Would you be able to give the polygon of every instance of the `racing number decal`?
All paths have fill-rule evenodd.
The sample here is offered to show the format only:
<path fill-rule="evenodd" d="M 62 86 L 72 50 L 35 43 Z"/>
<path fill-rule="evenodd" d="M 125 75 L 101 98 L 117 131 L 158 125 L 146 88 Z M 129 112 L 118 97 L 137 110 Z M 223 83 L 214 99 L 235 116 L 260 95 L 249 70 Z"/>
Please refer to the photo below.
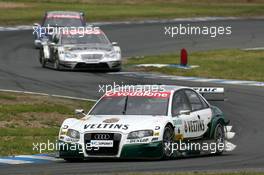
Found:
<path fill-rule="evenodd" d="M 193 133 L 194 132 L 200 132 L 205 130 L 205 125 L 203 120 L 192 120 L 190 121 L 185 121 L 184 128 L 185 128 L 185 132 Z"/>

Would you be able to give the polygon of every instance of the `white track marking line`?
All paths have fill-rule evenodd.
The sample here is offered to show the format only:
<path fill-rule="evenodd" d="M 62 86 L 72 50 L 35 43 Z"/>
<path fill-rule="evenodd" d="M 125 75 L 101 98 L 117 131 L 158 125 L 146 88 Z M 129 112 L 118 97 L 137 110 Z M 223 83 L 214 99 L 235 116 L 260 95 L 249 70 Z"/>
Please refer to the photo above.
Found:
<path fill-rule="evenodd" d="M 41 93 L 37 92 L 26 91 L 12 90 L 4 89 L 0 89 L 1 92 L 8 92 L 21 93 L 35 95 L 48 96 L 60 98 L 71 99 L 75 100 L 90 101 L 95 101 L 93 102 L 98 101 L 94 99 L 82 98 L 76 97 L 66 96 L 54 94 Z"/>
<path fill-rule="evenodd" d="M 0 157 L 0 163 L 9 164 L 20 164 L 33 163 L 32 161 L 17 160 L 7 159 L 1 159 Z"/>
<path fill-rule="evenodd" d="M 48 156 L 33 155 L 18 155 L 20 156 L 15 156 L 15 158 L 26 158 L 43 160 L 55 161 L 59 161 L 62 160 L 54 157 Z"/>

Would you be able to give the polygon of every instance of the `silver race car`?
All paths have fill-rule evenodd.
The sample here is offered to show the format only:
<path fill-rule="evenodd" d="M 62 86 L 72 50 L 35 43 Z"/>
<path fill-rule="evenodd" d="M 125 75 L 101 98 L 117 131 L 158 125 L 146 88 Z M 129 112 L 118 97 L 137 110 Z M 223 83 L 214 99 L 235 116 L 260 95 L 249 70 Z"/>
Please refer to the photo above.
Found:
<path fill-rule="evenodd" d="M 57 34 L 53 35 L 51 40 L 47 40 L 42 42 L 43 47 L 40 50 L 40 55 L 39 60 L 43 68 L 50 66 L 57 70 L 68 69 L 73 69 L 82 70 L 86 69 L 99 70 L 103 70 L 120 71 L 121 67 L 121 50 L 119 46 L 116 46 L 116 42 L 111 43 L 106 36 L 102 30 L 95 26 L 94 30 L 82 32 L 74 31 L 70 31 Z"/>

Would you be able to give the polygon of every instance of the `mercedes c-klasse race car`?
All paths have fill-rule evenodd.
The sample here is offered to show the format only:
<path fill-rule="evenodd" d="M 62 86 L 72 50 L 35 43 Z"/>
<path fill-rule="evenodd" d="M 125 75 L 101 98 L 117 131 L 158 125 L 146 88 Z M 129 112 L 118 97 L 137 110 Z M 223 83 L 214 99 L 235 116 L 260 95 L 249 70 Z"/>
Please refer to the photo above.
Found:
<path fill-rule="evenodd" d="M 67 69 L 73 69 L 82 70 L 87 69 L 100 70 L 104 70 L 119 71 L 121 68 L 121 50 L 115 41 L 112 44 L 102 30 L 95 26 L 92 30 L 82 31 L 71 30 L 56 34 L 53 35 L 51 40 L 42 43 L 43 46 L 40 50 L 40 55 L 39 60 L 42 66 L 42 67 L 51 66 L 56 70 Z"/>
<path fill-rule="evenodd" d="M 62 124 L 59 135 L 59 157 L 68 160 L 98 158 L 149 158 L 158 159 L 162 158 L 167 159 L 179 156 L 197 153 L 201 154 L 208 151 L 201 147 L 191 151 L 191 147 L 182 149 L 176 145 L 182 144 L 195 143 L 196 146 L 208 144 L 208 150 L 211 143 L 215 143 L 215 151 L 208 153 L 221 154 L 225 151 L 232 151 L 236 146 L 227 140 L 232 139 L 236 133 L 230 131 L 233 126 L 228 126 L 229 121 L 225 117 L 222 111 L 218 108 L 210 104 L 201 94 L 218 94 L 223 92 L 222 88 L 192 88 L 176 86 L 163 86 L 163 88 L 155 91 L 149 90 L 145 91 L 126 90 L 106 92 L 94 106 L 86 116 L 80 119 L 74 118 L 66 119 Z M 83 112 L 81 109 L 76 111 Z"/>
<path fill-rule="evenodd" d="M 34 31 L 33 33 L 34 37 L 34 44 L 36 48 L 40 48 L 41 46 L 42 40 L 49 39 L 50 39 L 51 35 L 56 29 L 56 28 L 63 27 L 69 27 L 67 28 L 76 27 L 85 27 L 86 23 L 83 12 L 63 11 L 48 11 L 50 12 L 46 12 L 42 21 L 41 24 L 36 23 L 35 22 L 33 27 Z"/>

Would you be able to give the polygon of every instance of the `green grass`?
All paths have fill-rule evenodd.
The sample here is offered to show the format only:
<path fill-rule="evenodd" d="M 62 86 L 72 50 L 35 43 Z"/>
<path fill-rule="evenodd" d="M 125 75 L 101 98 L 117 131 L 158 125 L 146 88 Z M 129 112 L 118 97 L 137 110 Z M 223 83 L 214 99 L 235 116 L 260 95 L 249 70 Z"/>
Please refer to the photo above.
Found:
<path fill-rule="evenodd" d="M 57 98 L 51 97 L 37 96 L 14 93 L 6 93 L 0 92 L 0 156 L 26 154 L 36 154 L 41 153 L 36 150 L 33 150 L 33 144 L 42 143 L 55 142 L 57 139 L 59 128 L 64 119 L 71 117 L 74 117 L 74 109 L 78 108 L 82 108 L 88 111 L 95 102 L 64 99 Z M 47 149 L 46 153 L 55 151 L 48 151 Z"/>
<path fill-rule="evenodd" d="M 264 51 L 244 51 L 236 49 L 232 50 L 220 50 L 189 53 L 189 64 L 194 65 L 198 65 L 201 67 L 187 70 L 183 69 L 171 68 L 156 68 L 152 67 L 148 68 L 136 68 L 132 65 L 139 64 L 179 64 L 180 60 L 179 54 L 173 54 L 153 56 L 149 56 L 142 58 L 134 58 L 128 59 L 125 64 L 126 68 L 134 70 L 149 72 L 154 72 L 174 75 L 185 76 L 205 77 L 210 78 L 232 79 L 243 80 L 247 80 L 264 81 Z"/>
<path fill-rule="evenodd" d="M 3 104 L 5 105 L 0 105 L 0 113 L 4 114 L 5 115 L 11 114 L 14 115 L 19 113 L 32 112 L 44 112 L 46 113 L 51 112 L 55 112 L 55 111 L 60 114 L 73 114 L 73 110 L 68 107 L 63 105 L 56 104 L 54 105 L 44 104 L 40 105 L 32 104 L 17 104 L 7 105 Z"/>
<path fill-rule="evenodd" d="M 10 100 L 14 100 L 17 98 L 15 96 L 11 95 L 4 94 L 0 94 L 0 99 Z"/>
<path fill-rule="evenodd" d="M 126 173 L 129 175 L 141 175 L 145 174 L 158 175 L 264 175 L 264 173 L 262 172 L 245 172 L 241 171 L 243 172 L 192 172 L 176 173 L 155 173 L 151 172 L 147 173 Z M 118 175 L 120 173 L 116 174 Z M 121 172 L 120 174 L 122 174 Z"/>
<path fill-rule="evenodd" d="M 5 1 L 1 0 L 0 3 L 12 2 L 13 5 L 0 5 L 0 25 L 31 24 L 34 22 L 39 22 L 42 18 L 45 11 L 54 10 L 64 10 L 83 11 L 86 13 L 87 21 L 102 21 L 125 20 L 152 19 L 166 18 L 187 17 L 216 16 L 255 16 L 264 15 L 264 4 L 254 0 L 250 3 L 246 3 L 247 1 L 240 0 L 226 1 L 213 0 L 211 1 L 204 0 L 200 1 L 190 0 L 192 1 L 182 0 L 164 0 L 166 1 L 158 0 L 153 1 L 151 0 L 114 0 L 110 1 L 104 0 L 99 1 L 93 0 L 82 1 L 74 0 L 67 1 L 59 0 L 55 1 L 49 0 L 36 1 L 28 0 L 19 0 Z"/>

